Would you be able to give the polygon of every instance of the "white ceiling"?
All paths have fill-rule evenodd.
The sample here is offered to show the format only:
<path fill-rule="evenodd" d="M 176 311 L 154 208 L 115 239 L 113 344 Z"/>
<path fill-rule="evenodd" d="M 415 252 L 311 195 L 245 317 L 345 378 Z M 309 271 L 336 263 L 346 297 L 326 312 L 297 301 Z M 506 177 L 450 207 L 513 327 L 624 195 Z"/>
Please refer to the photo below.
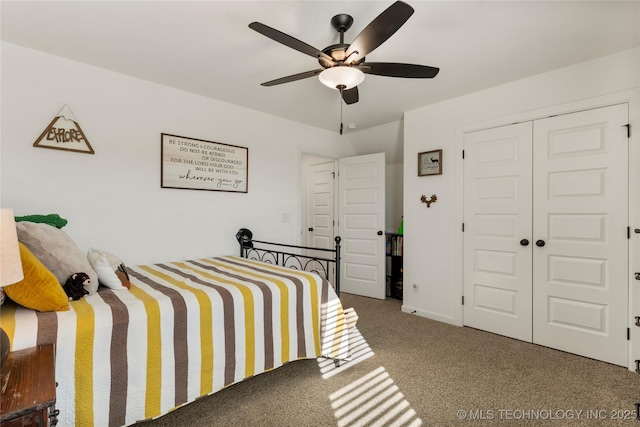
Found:
<path fill-rule="evenodd" d="M 340 119 L 339 93 L 322 85 L 316 77 L 272 87 L 261 87 L 260 83 L 292 74 L 320 68 L 315 59 L 280 44 L 248 28 L 252 21 L 262 22 L 320 49 L 339 41 L 338 33 L 330 26 L 331 17 L 339 13 L 349 13 L 356 21 L 344 37 L 347 44 L 373 19 L 393 2 L 388 1 L 10 1 L 2 0 L 1 5 L 1 38 L 5 41 L 50 53 L 318 127 L 337 131 Z M 636 1 L 509 1 L 407 1 L 416 11 L 399 31 L 367 57 L 368 62 L 405 62 L 439 67 L 441 71 L 435 79 L 402 79 L 368 75 L 359 87 L 360 103 L 343 107 L 344 124 L 357 123 L 356 131 L 400 120 L 404 111 L 623 50 L 640 45 L 640 2 Z"/>

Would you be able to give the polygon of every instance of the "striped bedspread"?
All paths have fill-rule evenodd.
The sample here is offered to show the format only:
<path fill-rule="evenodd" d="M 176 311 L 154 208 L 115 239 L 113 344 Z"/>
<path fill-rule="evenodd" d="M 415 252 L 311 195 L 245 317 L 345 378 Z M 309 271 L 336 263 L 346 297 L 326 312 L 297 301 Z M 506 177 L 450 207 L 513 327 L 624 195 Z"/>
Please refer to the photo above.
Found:
<path fill-rule="evenodd" d="M 319 275 L 230 256 L 141 266 L 128 268 L 132 285 L 130 291 L 114 291 L 101 287 L 97 294 L 72 302 L 70 312 L 41 313 L 18 306 L 9 301 L 2 306 L 0 324 L 10 337 L 13 351 L 47 343 L 56 343 L 56 379 L 58 383 L 56 409 L 60 410 L 58 426 L 121 426 L 160 416 L 201 396 L 211 394 L 251 376 L 268 371 L 294 360 L 324 356 L 341 359 L 347 356 L 349 342 L 341 304 L 330 284 Z"/>

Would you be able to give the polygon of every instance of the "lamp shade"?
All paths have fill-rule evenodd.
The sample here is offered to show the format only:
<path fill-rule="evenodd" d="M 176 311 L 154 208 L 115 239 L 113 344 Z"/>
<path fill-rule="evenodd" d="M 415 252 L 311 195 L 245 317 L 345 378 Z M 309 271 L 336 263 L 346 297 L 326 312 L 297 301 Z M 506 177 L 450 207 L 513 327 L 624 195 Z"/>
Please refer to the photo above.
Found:
<path fill-rule="evenodd" d="M 343 89 L 346 90 L 350 89 L 360 84 L 364 79 L 364 73 L 359 69 L 343 65 L 339 65 L 326 69 L 319 74 L 319 80 L 325 85 L 333 89 L 339 89 L 340 86 L 344 86 Z"/>
<path fill-rule="evenodd" d="M 24 278 L 21 261 L 16 228 L 14 217 L 12 209 L 3 209 L 0 209 L 0 287 L 2 287 L 16 283 Z"/>

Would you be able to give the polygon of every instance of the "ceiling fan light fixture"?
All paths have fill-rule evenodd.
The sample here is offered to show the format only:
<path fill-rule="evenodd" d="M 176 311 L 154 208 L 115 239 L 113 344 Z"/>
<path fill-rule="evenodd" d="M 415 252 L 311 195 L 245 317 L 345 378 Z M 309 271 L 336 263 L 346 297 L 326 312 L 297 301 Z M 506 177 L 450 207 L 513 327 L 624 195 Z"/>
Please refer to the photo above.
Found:
<path fill-rule="evenodd" d="M 339 65 L 326 69 L 319 74 L 319 80 L 325 85 L 330 88 L 338 90 L 341 85 L 345 91 L 361 84 L 365 77 L 363 72 L 359 69 L 343 65 Z"/>

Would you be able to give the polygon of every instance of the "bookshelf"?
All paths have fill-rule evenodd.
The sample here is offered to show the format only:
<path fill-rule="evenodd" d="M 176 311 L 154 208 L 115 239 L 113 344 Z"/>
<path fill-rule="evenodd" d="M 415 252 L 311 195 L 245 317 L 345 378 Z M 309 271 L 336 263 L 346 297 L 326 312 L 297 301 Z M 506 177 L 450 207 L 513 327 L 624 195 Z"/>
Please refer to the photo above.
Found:
<path fill-rule="evenodd" d="M 403 235 L 395 233 L 386 233 L 386 257 L 387 263 L 386 268 L 387 296 L 398 299 L 403 299 Z"/>

